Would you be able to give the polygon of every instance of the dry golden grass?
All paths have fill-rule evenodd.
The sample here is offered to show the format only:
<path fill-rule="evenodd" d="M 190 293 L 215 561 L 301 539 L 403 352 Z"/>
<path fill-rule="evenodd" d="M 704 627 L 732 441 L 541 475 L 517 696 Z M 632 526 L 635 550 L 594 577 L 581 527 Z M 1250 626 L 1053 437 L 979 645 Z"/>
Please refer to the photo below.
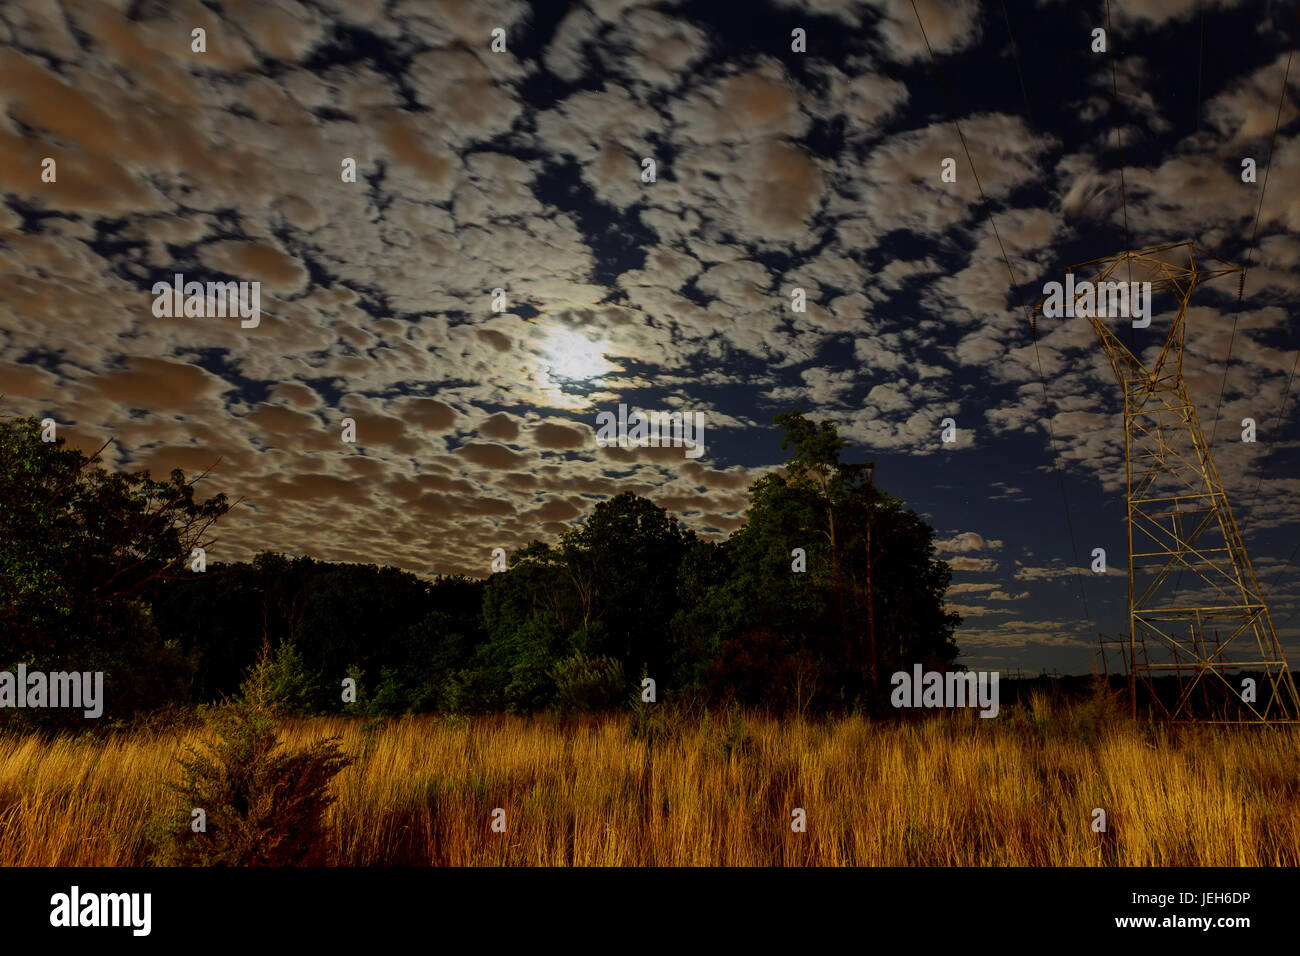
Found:
<path fill-rule="evenodd" d="M 893 725 L 851 718 L 826 722 L 712 715 L 708 720 L 678 721 L 650 743 L 629 733 L 628 715 L 560 724 L 544 718 L 397 718 L 367 732 L 358 719 L 328 718 L 285 721 L 281 733 L 289 747 L 334 734 L 357 761 L 335 779 L 338 800 L 328 819 L 330 858 L 343 865 L 411 864 L 458 865 L 1300 865 L 1300 729 L 1150 731 L 1115 717 L 1048 709 L 1041 702 L 989 722 L 967 713 Z M 139 733 L 103 740 L 61 738 L 53 742 L 0 734 L 0 865 L 127 865 L 147 862 L 147 821 L 173 799 L 162 783 L 177 778 L 175 758 L 197 732 Z M 1106 810 L 1108 831 L 1099 835 L 1089 827 L 1095 806 Z M 506 833 L 491 832 L 490 815 L 497 806 L 506 810 Z M 791 810 L 806 810 L 807 833 L 791 832 Z"/>

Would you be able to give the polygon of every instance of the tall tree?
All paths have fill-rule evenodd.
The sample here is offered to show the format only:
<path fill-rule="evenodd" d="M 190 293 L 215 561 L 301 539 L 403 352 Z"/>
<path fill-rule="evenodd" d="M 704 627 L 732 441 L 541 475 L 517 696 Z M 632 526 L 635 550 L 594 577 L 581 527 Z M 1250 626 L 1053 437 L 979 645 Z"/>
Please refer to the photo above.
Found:
<path fill-rule="evenodd" d="M 669 657 L 668 625 L 678 605 L 677 584 L 679 567 L 695 536 L 664 509 L 629 491 L 597 504 L 584 524 L 563 534 L 558 552 L 584 612 L 583 627 L 589 627 L 593 618 L 602 622 L 601 640 L 583 649 L 588 655 L 609 655 L 619 660 L 629 675 L 639 675 L 643 667 L 661 674 Z"/>
<path fill-rule="evenodd" d="M 629 491 L 597 504 L 582 525 L 564 533 L 555 547 L 536 541 L 512 556 L 508 571 L 491 576 L 484 600 L 484 628 L 488 637 L 480 652 L 482 684 L 500 689 L 504 706 L 526 710 L 550 704 L 555 700 L 554 670 L 560 661 L 576 655 L 591 659 L 608 658 L 618 662 L 624 674 L 633 679 L 644 670 L 664 681 L 672 649 L 668 628 L 678 605 L 678 570 L 695 537 L 663 509 Z"/>
<path fill-rule="evenodd" d="M 148 472 L 116 473 L 95 465 L 99 453 L 89 457 L 59 441 L 43 442 L 40 422 L 27 418 L 0 422 L 0 669 L 23 663 L 38 669 L 105 670 L 115 689 L 110 701 L 119 711 L 159 690 L 152 686 L 168 668 L 169 654 L 154 628 L 141 595 L 155 582 L 187 576 L 193 550 L 210 546 L 209 529 L 230 507 L 221 493 L 206 500 L 196 498 L 194 484 L 178 468 L 165 480 L 153 480 Z M 145 645 L 152 646 L 150 663 L 144 663 Z"/>
<path fill-rule="evenodd" d="M 830 420 L 815 424 L 794 411 L 777 416 L 790 455 L 783 474 L 766 474 L 751 486 L 746 522 L 726 542 L 728 576 L 709 585 L 704 595 L 678 619 L 679 639 L 698 644 L 706 627 L 714 629 L 712 685 L 779 709 L 842 706 L 858 701 L 873 708 L 881 705 L 883 675 L 909 661 L 939 667 L 950 665 L 958 651 L 952 635 L 961 618 L 945 610 L 942 598 L 950 579 L 949 566 L 933 557 L 933 530 L 900 500 L 875 487 L 872 464 L 845 461 L 842 453 L 849 445 Z"/>

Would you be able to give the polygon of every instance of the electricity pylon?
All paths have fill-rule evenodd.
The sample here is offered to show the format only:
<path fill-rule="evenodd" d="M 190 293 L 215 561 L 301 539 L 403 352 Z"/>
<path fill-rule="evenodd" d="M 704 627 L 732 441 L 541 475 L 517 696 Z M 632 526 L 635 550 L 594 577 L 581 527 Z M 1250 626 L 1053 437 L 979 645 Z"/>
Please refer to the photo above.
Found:
<path fill-rule="evenodd" d="M 1300 720 L 1300 698 L 1182 375 L 1187 305 L 1196 284 L 1243 270 L 1187 242 L 1122 253 L 1070 267 L 1063 287 L 1065 303 L 1087 306 L 1077 313 L 1089 320 L 1122 388 L 1126 461 L 1130 628 L 1128 653 L 1131 703 L 1137 716 L 1137 680 L 1143 681 L 1156 708 L 1168 719 L 1250 723 Z M 1103 321 L 1132 300 L 1097 295 L 1102 283 L 1131 290 L 1137 282 L 1151 282 L 1146 308 L 1149 320 L 1156 294 L 1172 292 L 1178 309 L 1156 361 L 1148 368 Z M 1153 678 L 1174 676 L 1178 695 L 1172 703 L 1157 694 Z M 1254 699 L 1244 692 L 1246 677 L 1256 680 Z M 1083 280 L 1069 278 L 1077 269 L 1089 273 Z M 1179 589 L 1185 573 L 1191 586 Z M 1084 300 L 1090 283 L 1092 304 Z"/>

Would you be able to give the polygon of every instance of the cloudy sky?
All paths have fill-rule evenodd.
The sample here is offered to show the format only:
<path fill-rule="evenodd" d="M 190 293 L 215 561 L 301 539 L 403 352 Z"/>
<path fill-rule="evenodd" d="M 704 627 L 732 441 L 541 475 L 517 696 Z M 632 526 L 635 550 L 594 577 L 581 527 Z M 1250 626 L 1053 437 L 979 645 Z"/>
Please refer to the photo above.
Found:
<path fill-rule="evenodd" d="M 678 513 L 700 533 L 723 536 L 739 524 L 749 483 L 783 459 L 772 416 L 789 408 L 836 421 L 885 486 L 930 519 L 955 570 L 950 602 L 966 617 L 957 637 L 971 666 L 1088 672 L 1098 631 L 1126 632 L 1124 464 L 1117 386 L 1086 320 L 1040 319 L 1036 351 L 1022 308 L 1071 263 L 1188 238 L 1249 270 L 1239 317 L 1234 278 L 1198 289 L 1191 302 L 1184 373 L 1294 665 L 1300 641 L 1300 573 L 1284 564 L 1295 548 L 1300 487 L 1294 400 L 1278 418 L 1298 345 L 1289 317 L 1300 298 L 1300 63 L 1290 70 L 1276 143 L 1269 151 L 1295 21 L 1293 4 L 1128 0 L 1112 4 L 1111 55 L 1091 49 L 1107 10 L 1097 1 L 916 2 L 943 79 L 939 82 L 910 2 L 521 3 L 438 0 L 131 2 L 16 0 L 0 7 L 0 413 L 54 418 L 69 441 L 91 450 L 112 436 L 107 463 L 120 468 L 212 470 L 206 487 L 246 499 L 225 521 L 210 560 L 245 559 L 261 548 L 401 566 L 418 573 L 487 573 L 493 549 L 556 535 L 603 497 L 631 489 Z M 596 447 L 595 415 L 618 406 L 705 413 L 705 453 Z M 191 281 L 260 281 L 262 320 L 154 316 L 152 286 L 178 273 Z M 1166 313 L 1133 340 L 1145 354 L 1170 328 Z M 1108 550 L 1110 574 L 1078 576 L 1096 546 Z M 973 158 L 973 172 L 950 118 L 946 89 Z M 1258 421 L 1259 442 L 1241 442 L 1241 418 Z M 940 420 L 952 417 L 959 440 L 940 442 Z M 1242 159 L 1256 159 L 1257 183 L 1242 183 Z M 342 419 L 356 421 L 356 443 L 342 442 Z M 956 183 L 941 179 L 944 158 L 956 160 Z M 792 311 L 793 289 L 805 290 L 807 311 Z M 994 235 L 974 178 L 992 203 Z"/>

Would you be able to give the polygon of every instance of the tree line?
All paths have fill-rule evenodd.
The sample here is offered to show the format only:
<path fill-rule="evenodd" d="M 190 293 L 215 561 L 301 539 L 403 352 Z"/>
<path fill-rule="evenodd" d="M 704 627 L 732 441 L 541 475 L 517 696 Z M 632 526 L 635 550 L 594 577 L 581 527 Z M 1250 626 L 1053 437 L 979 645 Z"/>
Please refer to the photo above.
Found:
<path fill-rule="evenodd" d="M 951 569 L 934 555 L 934 530 L 898 498 L 875 486 L 871 464 L 848 461 L 835 425 L 793 412 L 777 416 L 788 461 L 751 484 L 744 523 L 724 540 L 708 540 L 646 498 L 627 492 L 597 503 L 581 523 L 551 541 L 534 541 L 510 555 L 507 568 L 482 580 L 457 575 L 426 579 L 396 568 L 326 562 L 265 551 L 249 562 L 211 563 L 198 573 L 192 560 L 232 505 L 225 495 L 197 498 L 194 480 L 175 470 L 166 480 L 107 470 L 79 451 L 41 438 L 39 423 L 29 417 L 0 423 L 0 669 L 104 670 L 109 714 L 122 719 L 156 708 L 218 700 L 236 691 L 264 644 L 272 650 L 268 681 L 283 706 L 306 713 L 357 709 L 373 713 L 594 710 L 623 705 L 650 677 L 659 699 L 684 693 L 781 712 L 886 711 L 890 673 L 919 662 L 929 669 L 950 669 L 958 652 L 952 633 L 961 620 L 943 605 Z M 356 682 L 358 701 L 345 705 L 340 690 L 346 677 Z"/>

